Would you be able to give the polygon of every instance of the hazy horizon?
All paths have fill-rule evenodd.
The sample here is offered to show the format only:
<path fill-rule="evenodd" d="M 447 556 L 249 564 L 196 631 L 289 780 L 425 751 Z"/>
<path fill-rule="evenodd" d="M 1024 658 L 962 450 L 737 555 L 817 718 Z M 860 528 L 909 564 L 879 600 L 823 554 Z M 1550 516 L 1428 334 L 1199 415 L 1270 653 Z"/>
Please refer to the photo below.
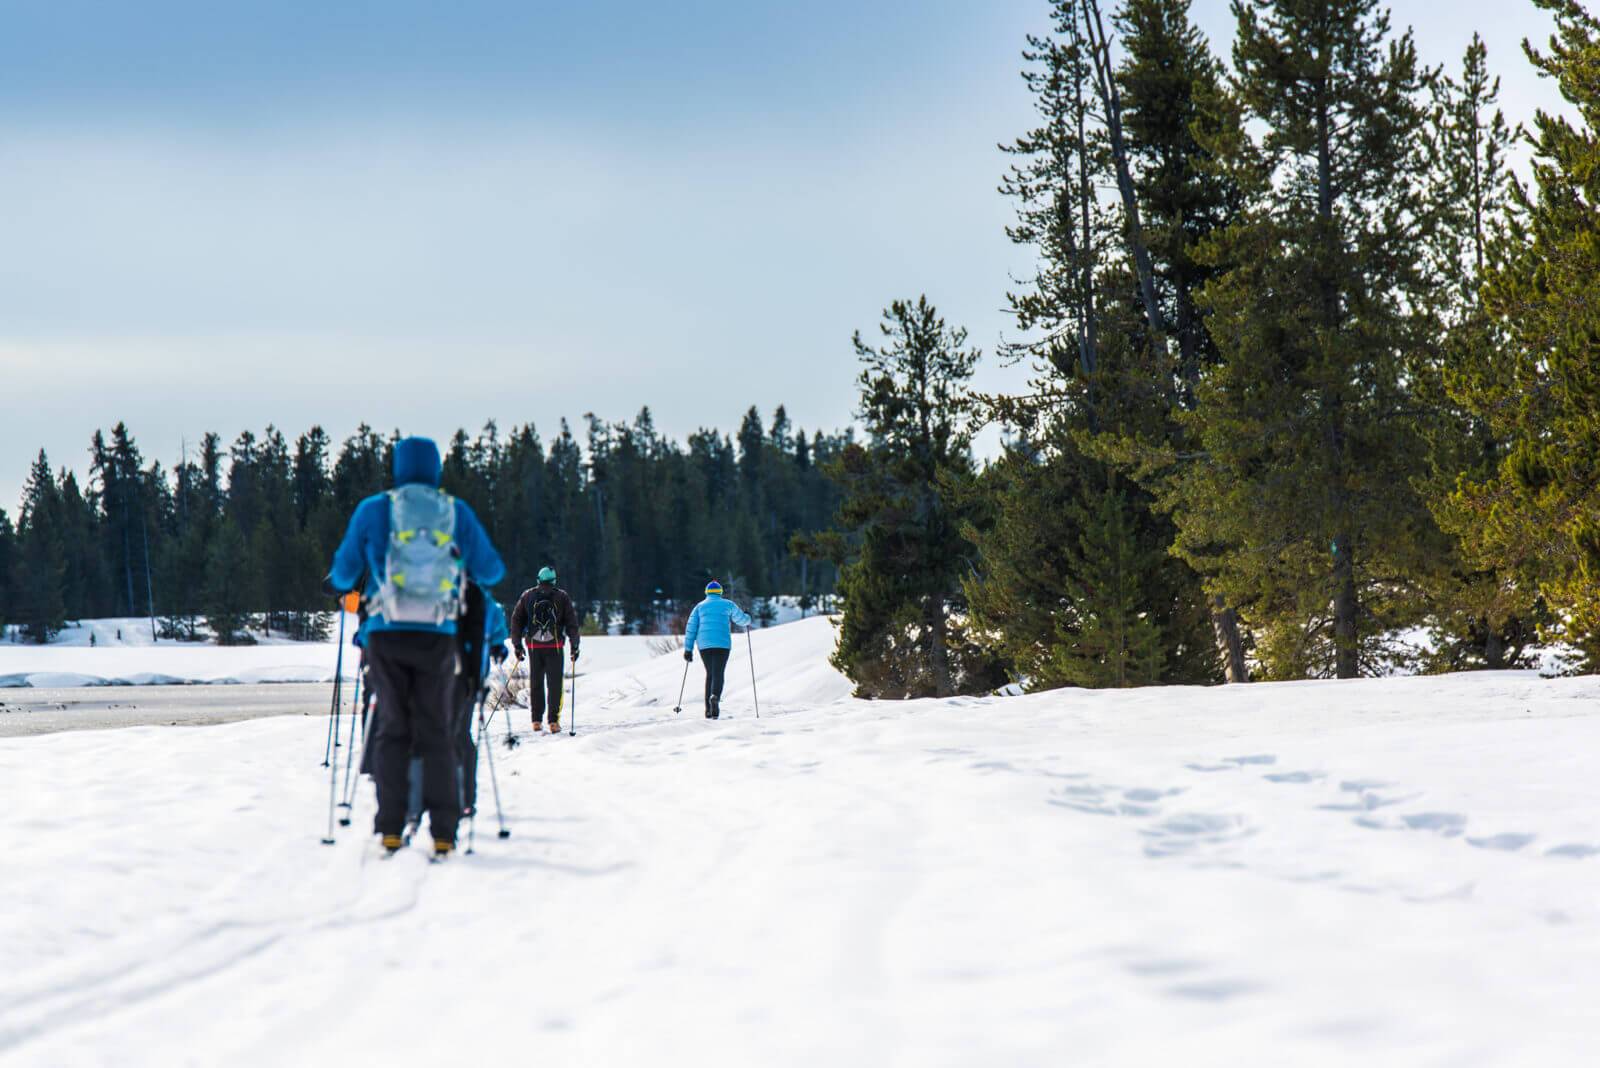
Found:
<path fill-rule="evenodd" d="M 709 0 L 666 11 L 640 1 L 549 11 L 489 0 L 442 7 L 411 0 L 359 11 L 296 3 L 227 10 L 180 0 L 107 11 L 88 3 L 18 3 L 0 49 L 0 195 L 21 206 L 0 249 L 0 356 L 10 400 L 0 425 L 0 504 L 12 517 L 37 450 L 84 476 L 92 431 L 126 421 L 146 456 L 170 469 L 185 442 L 276 425 L 291 437 L 317 423 L 339 442 L 360 423 L 446 438 L 456 429 L 533 422 L 548 441 L 562 418 L 628 419 L 648 404 L 662 432 L 679 439 L 703 425 L 732 433 L 747 406 L 786 407 L 796 426 L 833 430 L 848 424 L 854 404 L 852 330 L 870 333 L 890 300 L 924 293 L 986 353 L 979 385 L 1001 389 L 1025 377 L 995 360 L 1010 275 L 1027 274 L 1032 258 L 1004 237 L 1013 206 L 994 190 L 1007 165 L 997 148 L 1031 123 L 1031 102 L 1019 76 L 1025 34 L 1047 28 L 1045 0 L 850 3 L 824 0 L 796 11 Z M 1483 33 L 1513 121 L 1561 103 L 1520 54 L 1522 37 L 1545 37 L 1549 21 L 1530 4 L 1465 3 L 1444 10 L 1413 0 L 1392 5 L 1396 26 L 1415 24 L 1424 60 L 1454 69 L 1474 29 Z M 1197 0 L 1194 15 L 1225 56 L 1233 24 L 1224 0 Z"/>

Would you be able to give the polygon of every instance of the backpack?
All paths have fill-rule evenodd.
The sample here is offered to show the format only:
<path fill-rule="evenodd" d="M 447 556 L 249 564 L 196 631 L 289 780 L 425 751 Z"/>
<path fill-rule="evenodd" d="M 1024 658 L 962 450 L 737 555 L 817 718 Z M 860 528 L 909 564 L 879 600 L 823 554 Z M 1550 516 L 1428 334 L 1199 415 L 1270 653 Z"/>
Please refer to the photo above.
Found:
<path fill-rule="evenodd" d="M 527 628 L 527 638 L 534 643 L 544 645 L 556 643 L 559 632 L 559 623 L 553 592 L 547 595 L 536 595 L 529 607 L 529 622 Z"/>
<path fill-rule="evenodd" d="M 384 562 L 385 573 L 378 597 L 385 622 L 437 625 L 456 619 L 461 614 L 463 569 L 460 547 L 454 539 L 456 511 L 454 498 L 434 487 L 413 483 L 389 491 L 390 535 Z"/>

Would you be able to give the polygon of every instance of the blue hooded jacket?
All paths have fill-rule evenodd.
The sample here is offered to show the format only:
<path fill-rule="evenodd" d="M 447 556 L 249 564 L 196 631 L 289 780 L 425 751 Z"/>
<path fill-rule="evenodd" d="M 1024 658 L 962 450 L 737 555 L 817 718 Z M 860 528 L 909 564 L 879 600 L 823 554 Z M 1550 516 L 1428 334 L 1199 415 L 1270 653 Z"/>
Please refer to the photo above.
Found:
<path fill-rule="evenodd" d="M 702 649 L 712 648 L 729 649 L 732 645 L 731 623 L 747 628 L 751 626 L 752 618 L 736 604 L 726 600 L 719 594 L 709 594 L 692 612 L 689 618 L 684 639 L 686 651 L 692 652 L 697 646 Z"/>
<path fill-rule="evenodd" d="M 504 645 L 510 637 L 505 614 L 500 604 L 494 598 L 488 598 L 485 625 L 485 641 L 483 645 L 479 676 L 480 680 L 488 676 L 490 668 L 490 653 L 493 648 Z"/>
<path fill-rule="evenodd" d="M 365 572 L 369 576 L 363 595 L 373 607 L 362 636 L 389 630 L 403 630 L 455 634 L 456 625 L 453 619 L 437 625 L 416 623 L 389 624 L 384 620 L 376 600 L 384 575 L 390 532 L 390 503 L 386 492 L 364 499 L 352 515 L 344 537 L 335 554 L 330 578 L 335 589 L 352 590 Z M 472 509 L 465 502 L 456 499 L 455 540 L 462 553 L 462 562 L 469 579 L 486 589 L 504 578 L 505 566 Z M 393 470 L 395 486 L 417 483 L 438 487 L 442 466 L 438 448 L 431 439 L 410 436 L 395 444 Z"/>

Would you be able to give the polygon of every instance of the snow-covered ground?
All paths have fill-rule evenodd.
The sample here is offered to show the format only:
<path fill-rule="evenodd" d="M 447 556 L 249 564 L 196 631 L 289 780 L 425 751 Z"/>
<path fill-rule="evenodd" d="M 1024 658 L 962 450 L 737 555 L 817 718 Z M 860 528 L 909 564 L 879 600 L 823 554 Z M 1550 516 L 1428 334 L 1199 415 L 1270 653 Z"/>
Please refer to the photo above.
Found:
<path fill-rule="evenodd" d="M 544 736 L 494 753 L 513 837 L 496 841 L 492 815 L 480 821 L 476 855 L 431 867 L 417 848 L 387 862 L 373 858 L 368 789 L 336 847 L 320 846 L 327 804 L 323 719 L 291 717 L 188 730 L 154 727 L 0 740 L 8 830 L 0 887 L 0 1060 L 7 1064 L 1023 1065 L 1592 1065 L 1600 1054 L 1600 861 L 1600 681 L 1510 674 L 899 703 L 858 703 L 826 664 L 829 624 L 812 620 L 755 635 L 763 718 L 754 719 L 743 647 L 731 666 L 726 720 L 699 717 L 695 665 L 683 715 L 673 713 L 684 662 L 672 655 L 592 675 L 578 685 L 577 738 Z"/>
<path fill-rule="evenodd" d="M 218 647 L 209 643 L 151 642 L 147 620 L 96 620 L 65 629 L 57 641 L 44 646 L 0 642 L 0 687 L 27 686 L 46 688 L 111 685 L 171 685 L 195 683 L 231 683 L 332 682 L 338 653 L 337 636 L 325 642 L 276 641 L 249 646 Z M 605 636 L 582 639 L 583 669 L 606 672 L 649 656 L 650 637 Z M 354 652 L 347 648 L 342 670 L 347 679 L 354 679 Z M 347 616 L 347 639 L 355 625 L 355 616 Z M 95 645 L 87 643 L 90 632 L 98 636 Z"/>

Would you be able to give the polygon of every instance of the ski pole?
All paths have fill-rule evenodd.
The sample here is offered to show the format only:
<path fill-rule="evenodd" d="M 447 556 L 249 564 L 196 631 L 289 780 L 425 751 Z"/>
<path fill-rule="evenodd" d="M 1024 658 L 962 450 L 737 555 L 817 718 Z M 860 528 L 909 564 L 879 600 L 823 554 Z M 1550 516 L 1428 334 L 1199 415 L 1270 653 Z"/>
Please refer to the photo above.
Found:
<path fill-rule="evenodd" d="M 677 704 L 674 708 L 674 713 L 681 713 L 682 710 L 681 705 L 686 686 L 687 675 L 689 671 L 690 662 L 686 660 L 684 670 L 683 679 L 680 685 L 680 693 Z"/>
<path fill-rule="evenodd" d="M 337 745 L 338 713 L 341 703 L 341 690 L 344 625 L 344 612 L 341 604 L 339 642 L 336 660 L 336 668 L 332 699 L 333 707 L 330 723 L 330 743 L 324 765 L 330 767 L 330 785 L 327 833 L 322 839 L 322 844 L 331 845 L 335 844 L 334 833 L 336 807 L 338 796 L 338 768 L 337 755 L 333 748 Z"/>
<path fill-rule="evenodd" d="M 514 748 L 517 744 L 512 724 L 512 714 L 508 711 L 507 720 L 506 744 L 508 749 Z M 516 670 L 520 671 L 523 665 L 520 660 Z M 530 674 L 530 689 L 532 684 Z"/>
<path fill-rule="evenodd" d="M 477 708 L 479 728 L 474 738 L 473 769 L 474 783 L 476 780 L 478 759 L 482 740 L 488 725 L 483 714 L 483 709 L 487 699 L 487 688 L 480 693 Z M 475 836 L 477 799 L 475 795 L 468 821 L 469 825 L 468 842 L 466 853 L 471 856 L 475 851 Z"/>
<path fill-rule="evenodd" d="M 752 693 L 755 706 L 756 719 L 760 719 L 759 700 L 756 684 L 756 676 L 753 658 L 753 639 L 751 630 L 747 626 L 747 647 L 749 654 L 752 682 Z"/>
<path fill-rule="evenodd" d="M 335 677 L 333 681 L 332 702 L 330 710 L 330 722 L 328 739 L 325 749 L 324 767 L 328 767 L 333 750 L 337 744 L 338 715 L 341 703 L 342 660 L 345 624 L 345 616 L 341 602 Z"/>
<path fill-rule="evenodd" d="M 498 786 L 493 757 L 493 744 L 482 747 L 488 758 L 492 787 L 497 813 L 497 818 L 500 825 L 498 837 L 504 839 L 510 837 L 510 831 L 505 825 L 505 820 Z M 485 728 L 482 716 L 482 709 L 481 704 L 479 709 L 480 723 L 480 739 Z"/>
<path fill-rule="evenodd" d="M 361 678 L 358 670 L 353 698 L 344 786 L 341 792 L 341 803 L 338 807 L 347 811 L 339 820 L 340 826 L 349 826 L 351 821 L 349 814 L 353 802 L 352 781 L 352 772 L 356 765 L 355 752 L 355 741 L 357 722 L 355 708 L 360 705 Z M 363 736 L 363 756 L 365 748 L 365 736 Z"/>
<path fill-rule="evenodd" d="M 576 697 L 576 661 L 572 661 L 571 696 L 569 715 L 569 737 L 575 737 Z"/>
<path fill-rule="evenodd" d="M 362 701 L 371 702 L 370 685 L 365 696 L 362 691 L 363 679 L 359 665 L 353 707 L 361 706 L 361 730 L 362 744 L 358 753 L 352 753 L 354 764 L 347 764 L 344 795 L 341 807 L 347 811 L 340 821 L 340 826 L 348 826 L 353 812 L 353 803 L 359 776 L 366 771 L 366 754 L 371 744 L 372 732 L 376 725 L 376 717 L 368 718 L 367 707 Z M 352 710 L 352 734 L 354 734 L 356 715 Z M 355 779 L 351 775 L 351 766 L 357 769 Z"/>

